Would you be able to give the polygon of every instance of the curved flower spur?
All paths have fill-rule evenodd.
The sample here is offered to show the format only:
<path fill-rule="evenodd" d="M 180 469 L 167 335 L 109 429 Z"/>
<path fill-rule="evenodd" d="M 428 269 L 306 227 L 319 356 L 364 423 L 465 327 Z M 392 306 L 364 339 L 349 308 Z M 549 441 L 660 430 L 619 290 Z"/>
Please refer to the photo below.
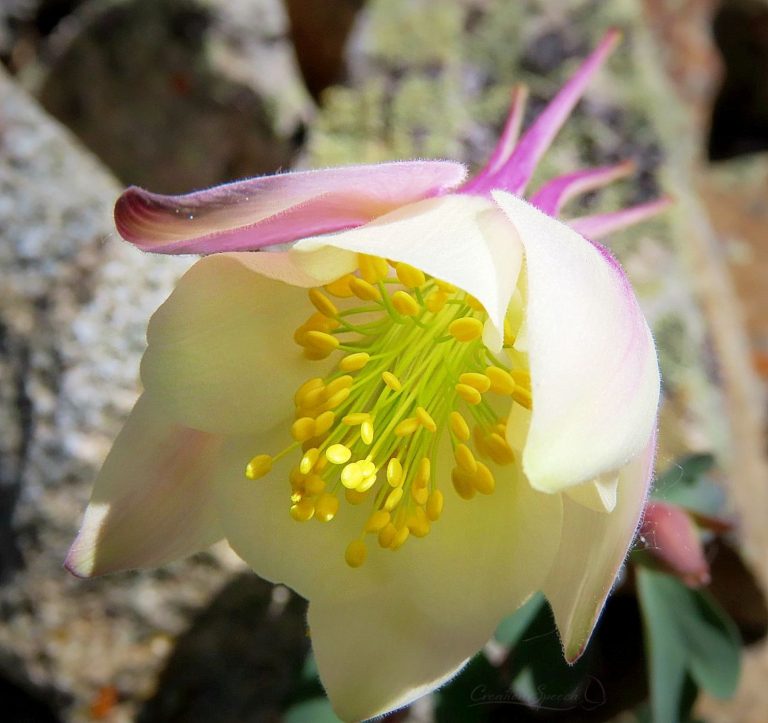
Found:
<path fill-rule="evenodd" d="M 123 238 L 149 252 L 203 254 L 151 320 L 141 372 L 144 390 L 101 471 L 66 567 L 81 576 L 160 564 L 194 552 L 223 537 L 262 577 L 287 584 L 309 600 L 309 626 L 321 677 L 337 713 L 348 721 L 367 718 L 404 705 L 448 680 L 491 636 L 498 622 L 541 589 L 551 603 L 568 661 L 579 658 L 634 536 L 646 498 L 654 454 L 659 372 L 651 335 L 625 274 L 607 250 L 591 240 L 659 212 L 666 200 L 564 223 L 553 218 L 569 198 L 629 174 L 630 163 L 579 171 L 551 180 L 526 200 L 521 199 L 538 161 L 620 36 L 611 31 L 550 104 L 518 140 L 526 93 L 518 88 L 501 139 L 488 164 L 469 182 L 458 162 L 416 161 L 282 174 L 237 182 L 182 196 L 161 196 L 130 187 L 116 203 L 116 225 Z"/>

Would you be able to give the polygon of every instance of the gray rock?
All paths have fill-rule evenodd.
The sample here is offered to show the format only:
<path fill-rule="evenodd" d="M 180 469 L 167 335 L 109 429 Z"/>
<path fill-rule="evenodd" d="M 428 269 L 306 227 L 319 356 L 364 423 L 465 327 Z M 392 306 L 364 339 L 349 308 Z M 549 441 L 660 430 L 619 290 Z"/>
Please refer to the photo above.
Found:
<path fill-rule="evenodd" d="M 287 36 L 287 21 L 280 0 L 240 0 L 224 3 L 213 0 L 90 0 L 61 23 L 48 46 L 49 65 L 37 92 L 45 108 L 74 131 L 123 182 L 147 186 L 162 192 L 181 192 L 242 176 L 257 175 L 290 164 L 313 108 L 300 78 Z"/>
<path fill-rule="evenodd" d="M 173 565 L 160 573 L 129 573 L 91 582 L 78 581 L 63 570 L 62 562 L 84 508 L 96 470 L 136 396 L 138 361 L 143 350 L 146 321 L 191 260 L 144 255 L 115 238 L 110 212 L 119 188 L 115 180 L 57 124 L 51 120 L 4 75 L 0 75 L 0 378 L 0 559 L 3 565 L 0 604 L 5 624 L 0 627 L 0 675 L 48 700 L 70 720 L 84 720 L 100 692 L 114 690 L 117 698 L 112 720 L 133 720 L 138 700 L 148 695 L 174 635 L 185 629 L 193 611 L 205 603 L 239 565 L 224 554 L 208 554 Z"/>

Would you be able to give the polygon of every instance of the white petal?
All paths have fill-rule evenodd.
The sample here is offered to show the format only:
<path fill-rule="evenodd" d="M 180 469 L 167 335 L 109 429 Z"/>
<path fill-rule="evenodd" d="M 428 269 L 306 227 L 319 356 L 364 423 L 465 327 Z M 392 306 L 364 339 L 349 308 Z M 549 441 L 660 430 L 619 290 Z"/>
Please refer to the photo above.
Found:
<path fill-rule="evenodd" d="M 81 529 L 68 554 L 66 565 L 74 574 L 86 577 L 119 570 L 160 565 L 203 549 L 221 537 L 213 494 L 212 471 L 221 448 L 221 437 L 174 424 L 146 394 L 139 400 L 113 446 L 97 478 Z"/>
<path fill-rule="evenodd" d="M 611 513 L 591 510 L 563 495 L 564 515 L 560 550 L 543 588 L 553 610 L 567 660 L 573 661 L 581 655 L 588 641 L 603 606 L 635 535 L 646 499 L 653 466 L 656 439 L 653 435 L 642 452 L 619 472 L 616 506 Z"/>
<path fill-rule="evenodd" d="M 258 433 L 289 417 L 293 410 L 292 397 L 297 387 L 310 376 L 315 376 L 322 365 L 306 362 L 292 337 L 294 331 L 313 311 L 304 290 L 289 284 L 302 282 L 313 283 L 292 265 L 287 253 L 257 253 L 218 254 L 201 259 L 182 277 L 173 293 L 151 319 L 148 331 L 148 348 L 142 363 L 142 379 L 146 388 L 170 416 L 186 426 L 222 434 Z M 280 280 L 267 279 L 264 272 Z"/>
<path fill-rule="evenodd" d="M 532 386 L 533 412 L 522 464 L 531 484 L 544 491 L 555 491 L 587 481 L 608 471 L 618 469 L 643 448 L 654 427 L 660 389 L 658 365 L 650 331 L 624 273 L 608 253 L 520 199 L 503 192 L 494 192 L 494 198 L 516 227 L 525 248 L 528 291 L 526 326 Z"/>
<path fill-rule="evenodd" d="M 217 474 L 219 508 L 225 533 L 232 547 L 264 578 L 287 584 L 311 601 L 310 624 L 322 679 L 340 716 L 358 720 L 399 706 L 439 684 L 483 645 L 502 616 L 515 610 L 543 582 L 560 542 L 561 497 L 535 492 L 513 468 L 497 469 L 497 489 L 492 495 L 463 502 L 446 484 L 450 465 L 446 459 L 439 478 L 446 497 L 443 515 L 424 539 L 411 538 L 397 553 L 377 548 L 375 535 L 367 535 L 368 558 L 362 568 L 350 569 L 343 560 L 347 544 L 358 536 L 372 508 L 368 502 L 354 508 L 342 501 L 338 515 L 331 523 L 295 523 L 288 514 L 290 487 L 286 477 L 296 459 L 280 460 L 268 477 L 249 483 L 241 473 L 249 455 L 279 449 L 288 439 L 287 431 L 274 430 L 255 447 L 247 439 L 230 445 L 222 457 L 223 467 Z"/>
<path fill-rule="evenodd" d="M 490 201 L 474 196 L 449 195 L 412 203 L 356 229 L 303 240 L 296 243 L 293 249 L 296 254 L 328 247 L 369 254 L 408 263 L 438 278 L 451 283 L 475 296 L 485 307 L 494 326 L 500 333 L 508 304 L 516 285 L 522 261 L 522 249 L 515 229 Z M 320 277 L 322 273 L 311 259 L 300 263 L 311 276 Z"/>
<path fill-rule="evenodd" d="M 565 492 L 572 500 L 592 510 L 599 512 L 612 512 L 616 504 L 618 480 L 618 474 L 609 473 L 595 480 L 567 488 Z"/>

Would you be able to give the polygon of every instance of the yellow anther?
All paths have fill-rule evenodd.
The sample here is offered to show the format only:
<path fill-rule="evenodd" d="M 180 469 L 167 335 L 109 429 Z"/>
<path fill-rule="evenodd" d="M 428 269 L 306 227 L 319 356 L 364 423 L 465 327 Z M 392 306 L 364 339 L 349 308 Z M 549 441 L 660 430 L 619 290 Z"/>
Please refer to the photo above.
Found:
<path fill-rule="evenodd" d="M 413 289 L 421 286 L 426 282 L 426 278 L 423 272 L 419 269 L 405 263 L 397 263 L 395 267 L 395 271 L 398 279 L 405 287 Z"/>
<path fill-rule="evenodd" d="M 388 462 L 386 474 L 389 485 L 395 488 L 400 486 L 403 481 L 403 469 L 398 457 L 393 457 Z"/>
<path fill-rule="evenodd" d="M 309 498 L 305 498 L 290 507 L 290 513 L 292 518 L 297 521 L 302 522 L 308 521 L 314 516 L 315 510 L 314 503 Z"/>
<path fill-rule="evenodd" d="M 431 472 L 431 462 L 429 457 L 422 457 L 419 464 L 416 474 L 413 481 L 414 487 L 422 488 L 426 488 L 430 478 Z"/>
<path fill-rule="evenodd" d="M 405 542 L 410 535 L 410 531 L 407 526 L 403 526 L 403 527 L 396 530 L 396 533 L 391 543 L 388 549 L 395 550 L 401 547 Z"/>
<path fill-rule="evenodd" d="M 289 475 L 289 479 L 293 487 L 296 488 L 303 487 L 303 485 L 306 475 L 302 474 L 298 466 L 292 469 Z"/>
<path fill-rule="evenodd" d="M 477 469 L 477 462 L 470 448 L 466 444 L 460 443 L 456 445 L 454 452 L 454 457 L 459 467 L 464 471 L 470 474 L 474 474 Z"/>
<path fill-rule="evenodd" d="M 383 258 L 366 254 L 358 253 L 357 255 L 358 265 L 362 278 L 366 281 L 372 284 L 384 279 L 387 275 L 389 270 L 387 262 Z"/>
<path fill-rule="evenodd" d="M 393 541 L 397 533 L 397 529 L 390 521 L 378 532 L 378 543 L 383 548 L 389 548 Z"/>
<path fill-rule="evenodd" d="M 466 402 L 471 405 L 477 405 L 483 400 L 480 392 L 476 388 L 463 383 L 459 383 L 454 387 L 459 396 Z"/>
<path fill-rule="evenodd" d="M 435 278 L 434 281 L 438 289 L 449 294 L 456 292 L 457 288 L 452 284 L 443 280 Z"/>
<path fill-rule="evenodd" d="M 320 436 L 329 431 L 334 424 L 335 420 L 335 414 L 331 411 L 325 411 L 318 416 L 314 421 L 314 436 Z"/>
<path fill-rule="evenodd" d="M 373 442 L 374 438 L 374 428 L 372 420 L 368 419 L 362 422 L 360 432 L 362 441 L 367 445 L 369 445 Z"/>
<path fill-rule="evenodd" d="M 410 435 L 417 431 L 420 425 L 418 419 L 411 417 L 403 420 L 395 427 L 394 432 L 395 436 L 401 437 Z"/>
<path fill-rule="evenodd" d="M 361 492 L 355 489 L 345 489 L 345 498 L 348 503 L 352 505 L 358 505 L 365 501 L 366 497 L 366 493 Z"/>
<path fill-rule="evenodd" d="M 352 386 L 354 380 L 352 376 L 348 375 L 345 375 L 330 381 L 326 387 L 326 394 L 329 398 L 342 389 L 346 389 Z"/>
<path fill-rule="evenodd" d="M 365 459 L 358 462 L 360 468 L 363 476 L 367 476 L 375 474 L 377 470 L 375 463 L 369 459 Z"/>
<path fill-rule="evenodd" d="M 448 327 L 448 332 L 457 340 L 463 342 L 468 342 L 480 338 L 483 332 L 483 325 L 481 321 L 475 318 L 469 317 L 464 317 L 452 321 Z"/>
<path fill-rule="evenodd" d="M 348 462 L 352 454 L 351 450 L 343 444 L 332 444 L 325 452 L 326 459 L 330 462 L 334 464 L 340 465 Z"/>
<path fill-rule="evenodd" d="M 491 384 L 490 378 L 484 374 L 473 372 L 468 372 L 460 375 L 459 379 L 460 383 L 467 385 L 474 388 L 481 393 L 487 392 L 490 388 Z"/>
<path fill-rule="evenodd" d="M 317 474 L 311 474 L 306 479 L 303 486 L 306 494 L 312 496 L 320 494 L 324 490 L 326 485 L 324 480 Z"/>
<path fill-rule="evenodd" d="M 345 466 L 342 471 L 340 477 L 343 486 L 348 489 L 356 489 L 363 479 L 363 473 L 358 463 L 356 461 Z"/>
<path fill-rule="evenodd" d="M 308 380 L 298 388 L 294 396 L 294 400 L 297 406 L 303 405 L 306 395 L 313 391 L 324 388 L 324 382 L 319 376 Z"/>
<path fill-rule="evenodd" d="M 291 427 L 291 434 L 296 441 L 303 442 L 315 436 L 315 420 L 310 417 L 301 417 L 294 422 Z"/>
<path fill-rule="evenodd" d="M 370 359 L 370 354 L 363 352 L 356 352 L 348 355 L 342 358 L 338 365 L 339 369 L 346 372 L 358 371 L 366 365 Z"/>
<path fill-rule="evenodd" d="M 391 298 L 392 304 L 397 312 L 404 316 L 416 316 L 421 310 L 421 308 L 417 301 L 409 294 L 405 291 L 399 290 L 394 293 Z"/>
<path fill-rule="evenodd" d="M 497 394 L 510 395 L 514 392 L 516 385 L 512 376 L 505 370 L 496 366 L 488 366 L 485 371 L 486 376 L 490 379 L 490 391 Z"/>
<path fill-rule="evenodd" d="M 392 373 L 388 371 L 382 372 L 382 379 L 387 386 L 394 392 L 398 392 L 402 390 L 402 385 L 398 378 Z"/>
<path fill-rule="evenodd" d="M 315 519 L 316 519 L 322 522 L 329 522 L 334 518 L 338 511 L 340 502 L 338 498 L 334 495 L 329 493 L 323 493 L 315 503 Z"/>
<path fill-rule="evenodd" d="M 515 389 L 512 395 L 513 400 L 519 404 L 527 409 L 532 409 L 532 399 L 531 394 L 528 390 L 521 387 Z"/>
<path fill-rule="evenodd" d="M 471 476 L 457 467 L 452 470 L 452 480 L 454 488 L 457 493 L 462 499 L 469 500 L 475 496 L 475 489 L 472 484 Z"/>
<path fill-rule="evenodd" d="M 326 400 L 323 406 L 324 411 L 333 410 L 344 402 L 349 396 L 351 392 L 350 387 L 340 389 Z"/>
<path fill-rule="evenodd" d="M 434 314 L 439 313 L 444 307 L 448 299 L 448 294 L 438 289 L 434 289 L 425 299 L 425 304 L 428 310 Z"/>
<path fill-rule="evenodd" d="M 350 288 L 354 294 L 356 296 L 362 300 L 371 301 L 381 301 L 381 294 L 378 288 L 363 279 L 356 277 L 354 277 L 350 283 Z"/>
<path fill-rule="evenodd" d="M 482 494 L 489 495 L 495 490 L 495 479 L 489 468 L 481 462 L 477 462 L 477 472 L 471 477 L 471 481 L 473 488 Z"/>
<path fill-rule="evenodd" d="M 321 331 L 311 330 L 304 335 L 304 344 L 310 351 L 314 351 L 320 354 L 328 355 L 338 348 L 340 343 L 338 339 L 330 334 Z"/>
<path fill-rule="evenodd" d="M 475 297 L 470 294 L 466 294 L 465 299 L 466 303 L 475 311 L 484 313 L 485 309 L 481 302 Z"/>
<path fill-rule="evenodd" d="M 439 490 L 433 490 L 429 495 L 426 505 L 426 514 L 429 520 L 433 522 L 438 520 L 443 509 L 444 499 L 443 493 Z"/>
<path fill-rule="evenodd" d="M 421 425 L 430 432 L 437 432 L 437 426 L 434 420 L 427 410 L 422 407 L 417 407 L 416 413 L 416 417 Z"/>
<path fill-rule="evenodd" d="M 426 504 L 429 495 L 429 491 L 424 487 L 418 487 L 414 485 L 411 488 L 411 496 L 418 505 L 422 505 Z"/>
<path fill-rule="evenodd" d="M 391 512 L 400 502 L 403 496 L 403 487 L 396 487 L 389 492 L 384 503 L 383 508 L 387 511 Z"/>
<path fill-rule="evenodd" d="M 489 456 L 498 464 L 502 465 L 511 464 L 515 458 L 514 453 L 504 437 L 503 437 L 495 431 L 486 438 L 486 446 Z"/>
<path fill-rule="evenodd" d="M 351 274 L 347 274 L 326 285 L 325 288 L 328 293 L 339 298 L 348 298 L 354 295 L 350 287 L 350 281 L 354 278 Z"/>
<path fill-rule="evenodd" d="M 338 310 L 331 300 L 317 288 L 311 288 L 308 293 L 310 301 L 321 314 L 327 317 L 335 318 L 338 314 Z"/>
<path fill-rule="evenodd" d="M 385 527 L 390 521 L 391 516 L 389 512 L 385 510 L 375 510 L 368 519 L 365 526 L 365 531 L 371 533 L 377 533 Z"/>
<path fill-rule="evenodd" d="M 374 473 L 364 476 L 361 482 L 357 485 L 356 489 L 360 492 L 367 492 L 375 483 L 377 479 L 376 471 L 372 472 Z"/>
<path fill-rule="evenodd" d="M 319 456 L 314 466 L 314 471 L 318 473 L 318 474 L 322 473 L 325 468 L 326 468 L 328 464 L 328 460 L 323 456 Z"/>
<path fill-rule="evenodd" d="M 303 398 L 300 406 L 304 408 L 312 408 L 324 402 L 327 396 L 324 384 L 323 386 L 311 389 L 303 395 Z"/>
<path fill-rule="evenodd" d="M 353 540 L 347 547 L 345 553 L 345 558 L 346 562 L 350 567 L 355 568 L 360 567 L 365 561 L 367 554 L 367 548 L 365 544 L 362 540 Z"/>
<path fill-rule="evenodd" d="M 417 507 L 407 521 L 407 526 L 413 536 L 421 538 L 426 536 L 430 530 L 430 523 L 423 508 Z"/>
<path fill-rule="evenodd" d="M 300 473 L 307 476 L 312 470 L 318 460 L 319 454 L 319 450 L 316 448 L 308 449 L 303 456 L 299 466 Z"/>
<path fill-rule="evenodd" d="M 461 441 L 468 441 L 470 438 L 470 430 L 463 416 L 457 411 L 452 411 L 449 418 L 450 428 L 454 435 Z"/>
<path fill-rule="evenodd" d="M 359 426 L 364 422 L 370 419 L 370 414 L 365 412 L 358 412 L 356 413 L 351 413 L 344 416 L 342 420 L 345 425 L 352 426 Z"/>
<path fill-rule="evenodd" d="M 520 369 L 516 369 L 509 372 L 517 384 L 527 389 L 530 389 L 531 381 L 530 372 L 525 370 Z"/>
<path fill-rule="evenodd" d="M 261 454 L 252 458 L 247 465 L 246 468 L 245 474 L 248 479 L 255 480 L 264 476 L 270 472 L 272 468 L 273 460 L 271 456 L 266 454 Z"/>

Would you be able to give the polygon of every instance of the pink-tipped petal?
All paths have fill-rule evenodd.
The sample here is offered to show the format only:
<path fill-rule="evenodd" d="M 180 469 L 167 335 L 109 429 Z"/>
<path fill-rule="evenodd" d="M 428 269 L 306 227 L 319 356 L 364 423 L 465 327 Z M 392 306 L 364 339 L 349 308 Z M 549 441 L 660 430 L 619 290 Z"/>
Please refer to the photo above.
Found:
<path fill-rule="evenodd" d="M 650 331 L 623 270 L 605 249 L 590 243 L 564 224 L 548 216 L 516 196 L 497 191 L 492 195 L 515 227 L 524 246 L 527 275 L 527 302 L 525 323 L 532 384 L 533 412 L 522 459 L 523 469 L 534 487 L 543 491 L 555 492 L 593 479 L 620 467 L 642 450 L 655 425 L 660 386 L 658 363 Z"/>
<path fill-rule="evenodd" d="M 213 495 L 212 470 L 217 462 L 222 443 L 220 436 L 190 429 L 172 422 L 157 404 L 145 394 L 137 403 L 112 448 L 99 474 L 80 530 L 66 558 L 65 567 L 78 576 L 89 577 L 119 570 L 158 566 L 201 550 L 221 538 Z"/>
<path fill-rule="evenodd" d="M 671 571 L 691 587 L 699 587 L 708 583 L 710 579 L 709 565 L 705 556 L 700 536 L 690 515 L 683 509 L 675 505 L 657 501 L 648 503 L 645 512 L 641 532 L 646 544 L 647 550 L 657 558 Z"/>
<path fill-rule="evenodd" d="M 603 187 L 614 181 L 629 175 L 635 170 L 635 164 L 631 160 L 619 164 L 578 171 L 554 178 L 545 184 L 534 194 L 529 199 L 532 204 L 548 215 L 557 216 L 564 205 L 570 200 L 580 194 Z"/>
<path fill-rule="evenodd" d="M 180 196 L 158 195 L 135 187 L 127 189 L 118 200 L 115 209 L 115 223 L 120 236 L 144 250 L 160 253 L 186 253 L 207 254 L 216 252 L 254 250 L 311 236 L 357 226 L 402 205 L 424 198 L 439 195 L 461 183 L 466 173 L 463 164 L 444 161 L 413 161 L 337 168 L 272 175 L 243 180 Z"/>
<path fill-rule="evenodd" d="M 543 588 L 552 608 L 567 660 L 572 663 L 582 654 L 635 535 L 647 495 L 653 468 L 656 443 L 653 433 L 643 451 L 619 472 L 616 507 L 610 513 L 594 511 L 563 494 L 563 507 L 564 515 L 560 549 Z"/>
<path fill-rule="evenodd" d="M 611 30 L 603 38 L 596 48 L 528 129 L 503 166 L 474 185 L 473 193 L 483 194 L 495 189 L 502 189 L 516 195 L 522 194 L 531 178 L 538 163 L 582 95 L 588 83 L 620 41 L 621 33 L 616 30 Z"/>
<path fill-rule="evenodd" d="M 479 173 L 462 186 L 462 192 L 472 193 L 474 188 L 482 188 L 486 178 L 501 168 L 511 155 L 518 140 L 523 120 L 529 94 L 528 88 L 523 85 L 518 85 L 513 90 L 510 110 L 501 135 L 487 163 Z"/>
<path fill-rule="evenodd" d="M 668 197 L 663 197 L 655 200 L 610 213 L 600 214 L 572 219 L 567 221 L 568 225 L 584 237 L 596 240 L 604 238 L 614 232 L 619 231 L 646 220 L 666 210 L 672 203 L 672 199 Z"/>

